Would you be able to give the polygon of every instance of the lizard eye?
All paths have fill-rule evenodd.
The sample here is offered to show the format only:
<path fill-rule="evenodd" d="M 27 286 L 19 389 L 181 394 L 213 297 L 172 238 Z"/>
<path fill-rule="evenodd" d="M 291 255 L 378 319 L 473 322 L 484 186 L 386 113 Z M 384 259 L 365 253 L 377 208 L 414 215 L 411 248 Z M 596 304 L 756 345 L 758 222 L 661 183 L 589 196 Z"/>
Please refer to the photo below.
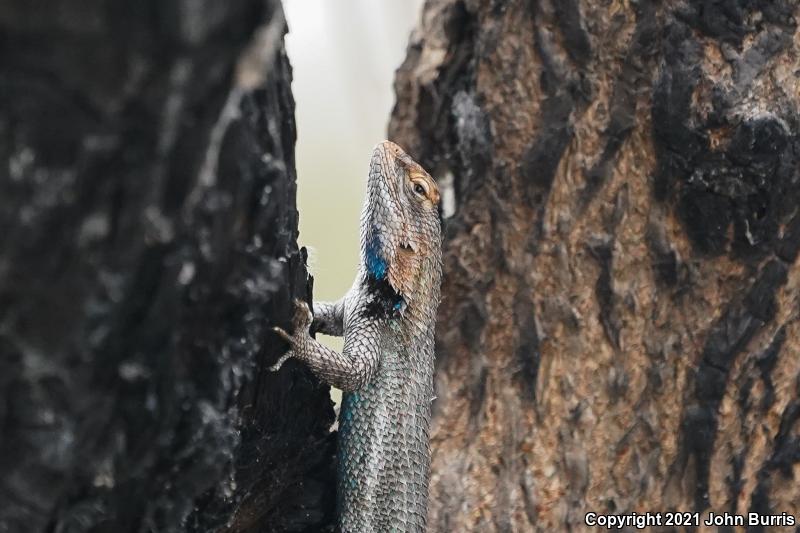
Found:
<path fill-rule="evenodd" d="M 421 178 L 416 176 L 411 178 L 411 183 L 413 192 L 421 199 L 427 199 L 429 190 L 426 182 Z"/>

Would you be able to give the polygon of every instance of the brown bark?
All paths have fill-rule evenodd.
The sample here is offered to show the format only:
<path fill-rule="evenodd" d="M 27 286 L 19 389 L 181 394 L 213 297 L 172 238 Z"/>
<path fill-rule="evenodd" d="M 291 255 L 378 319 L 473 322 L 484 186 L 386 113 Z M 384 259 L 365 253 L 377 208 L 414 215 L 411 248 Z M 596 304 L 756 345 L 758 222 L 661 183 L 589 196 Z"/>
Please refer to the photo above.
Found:
<path fill-rule="evenodd" d="M 444 190 L 446 223 L 445 278 L 437 334 L 437 367 L 430 519 L 432 531 L 585 531 L 584 514 L 677 510 L 800 515 L 800 308 L 800 269 L 796 261 L 800 244 L 800 13 L 797 2 L 685 2 L 493 1 L 429 0 L 396 79 L 397 99 L 389 134 L 435 174 Z"/>

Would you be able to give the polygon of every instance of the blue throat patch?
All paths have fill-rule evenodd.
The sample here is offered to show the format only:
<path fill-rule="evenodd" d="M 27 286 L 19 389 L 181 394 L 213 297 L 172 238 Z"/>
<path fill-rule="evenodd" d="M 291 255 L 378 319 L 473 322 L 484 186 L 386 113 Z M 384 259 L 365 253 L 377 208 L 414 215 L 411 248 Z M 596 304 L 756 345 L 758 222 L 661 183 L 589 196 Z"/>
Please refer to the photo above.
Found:
<path fill-rule="evenodd" d="M 366 278 L 367 288 L 371 297 L 366 309 L 370 316 L 386 319 L 396 317 L 402 312 L 405 306 L 405 302 L 401 295 L 396 292 L 389 282 L 388 277 L 388 266 L 380 252 L 380 239 L 373 230 L 367 237 L 365 253 Z"/>
<path fill-rule="evenodd" d="M 386 275 L 387 265 L 385 261 L 380 254 L 379 242 L 377 238 L 371 235 L 368 239 L 365 252 L 365 259 L 368 272 L 377 279 L 384 279 Z"/>

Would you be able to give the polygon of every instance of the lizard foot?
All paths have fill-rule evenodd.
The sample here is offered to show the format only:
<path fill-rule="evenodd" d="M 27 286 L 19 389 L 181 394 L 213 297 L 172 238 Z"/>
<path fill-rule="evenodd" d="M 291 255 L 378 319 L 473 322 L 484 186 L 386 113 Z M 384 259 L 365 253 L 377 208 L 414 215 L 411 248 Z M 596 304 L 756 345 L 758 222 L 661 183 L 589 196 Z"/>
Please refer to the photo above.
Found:
<path fill-rule="evenodd" d="M 295 300 L 295 313 L 293 319 L 293 323 L 295 332 L 309 333 L 308 332 L 313 320 L 313 315 L 307 303 L 301 300 Z"/>
<path fill-rule="evenodd" d="M 273 372 L 279 370 L 284 362 L 289 359 L 296 356 L 296 351 L 300 349 L 304 340 L 309 336 L 309 329 L 313 320 L 313 315 L 306 302 L 299 300 L 295 300 L 295 312 L 293 318 L 293 335 L 279 327 L 272 327 L 273 331 L 283 338 L 286 342 L 290 344 L 291 349 L 282 356 L 276 363 L 269 367 L 269 370 Z"/>

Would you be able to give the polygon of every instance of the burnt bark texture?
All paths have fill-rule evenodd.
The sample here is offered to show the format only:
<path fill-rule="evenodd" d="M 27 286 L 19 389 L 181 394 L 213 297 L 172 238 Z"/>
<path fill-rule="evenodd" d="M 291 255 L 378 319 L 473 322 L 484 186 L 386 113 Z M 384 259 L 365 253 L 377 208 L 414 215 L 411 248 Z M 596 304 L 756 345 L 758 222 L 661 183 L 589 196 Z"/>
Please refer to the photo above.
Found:
<path fill-rule="evenodd" d="M 114 2 L 104 0 L 8 1 L 0 3 L 0 378 L 0 532 L 325 531 L 332 521 L 334 444 L 330 430 L 334 415 L 328 389 L 292 361 L 278 374 L 266 370 L 285 349 L 269 327 L 290 325 L 293 298 L 310 299 L 311 281 L 305 269 L 305 252 L 297 247 L 294 102 L 290 90 L 291 70 L 282 45 L 286 27 L 280 3 L 259 0 Z"/>
<path fill-rule="evenodd" d="M 584 514 L 677 510 L 800 515 L 800 269 L 797 262 L 800 234 L 800 12 L 797 1 L 616 1 L 559 0 L 505 1 L 428 0 L 395 81 L 397 97 L 389 134 L 437 177 L 443 190 L 446 225 L 444 298 L 438 316 L 436 397 L 432 433 L 433 470 L 429 522 L 433 531 L 585 531 Z M 746 531 L 795 531 L 795 527 L 753 527 Z M 702 527 L 698 531 L 735 531 Z"/>

